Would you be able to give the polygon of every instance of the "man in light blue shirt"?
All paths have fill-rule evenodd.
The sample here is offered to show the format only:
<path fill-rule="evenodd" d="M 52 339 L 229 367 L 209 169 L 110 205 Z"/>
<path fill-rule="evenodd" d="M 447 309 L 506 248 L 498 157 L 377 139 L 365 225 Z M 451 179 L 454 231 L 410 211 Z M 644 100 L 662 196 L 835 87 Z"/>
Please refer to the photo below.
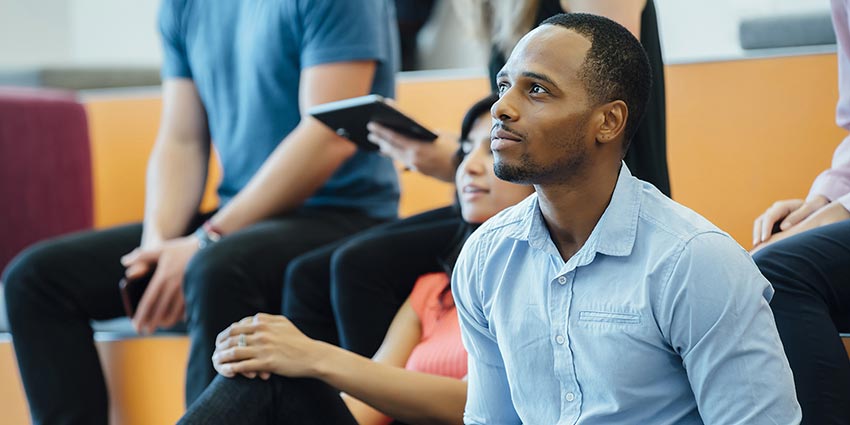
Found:
<path fill-rule="evenodd" d="M 534 183 L 537 193 L 485 223 L 468 241 L 455 268 L 452 284 L 466 349 L 469 353 L 468 397 L 464 419 L 467 424 L 655 424 L 797 424 L 801 416 L 792 377 L 768 304 L 773 292 L 744 249 L 704 218 L 665 197 L 652 186 L 633 177 L 621 160 L 646 105 L 650 83 L 649 65 L 639 42 L 624 28 L 606 18 L 573 13 L 552 17 L 522 39 L 496 79 L 501 98 L 492 109 L 494 124 L 491 138 L 497 176 L 514 183 Z"/>

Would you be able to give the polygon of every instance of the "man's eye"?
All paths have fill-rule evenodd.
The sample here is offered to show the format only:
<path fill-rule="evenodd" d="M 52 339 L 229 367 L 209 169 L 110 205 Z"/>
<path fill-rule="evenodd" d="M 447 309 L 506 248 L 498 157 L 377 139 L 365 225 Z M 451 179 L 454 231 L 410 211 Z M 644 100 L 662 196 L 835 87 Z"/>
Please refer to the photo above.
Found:
<path fill-rule="evenodd" d="M 497 84 L 498 93 L 501 95 L 502 94 L 508 90 L 509 86 L 507 83 L 501 82 Z"/>
<path fill-rule="evenodd" d="M 530 92 L 536 94 L 543 94 L 548 92 L 545 88 L 537 84 L 534 84 L 531 89 Z"/>

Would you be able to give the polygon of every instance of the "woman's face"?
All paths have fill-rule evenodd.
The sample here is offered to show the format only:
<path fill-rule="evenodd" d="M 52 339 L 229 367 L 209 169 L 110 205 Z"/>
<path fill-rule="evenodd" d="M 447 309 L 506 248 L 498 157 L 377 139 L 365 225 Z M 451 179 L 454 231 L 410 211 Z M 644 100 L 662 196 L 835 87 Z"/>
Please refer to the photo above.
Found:
<path fill-rule="evenodd" d="M 467 140 L 461 141 L 463 150 L 466 154 L 457 171 L 456 178 L 456 183 L 463 219 L 470 223 L 482 223 L 502 210 L 519 202 L 533 192 L 533 186 L 514 184 L 501 180 L 495 176 L 493 168 L 493 157 L 490 148 L 490 119 L 489 114 L 483 114 L 475 122 Z"/>

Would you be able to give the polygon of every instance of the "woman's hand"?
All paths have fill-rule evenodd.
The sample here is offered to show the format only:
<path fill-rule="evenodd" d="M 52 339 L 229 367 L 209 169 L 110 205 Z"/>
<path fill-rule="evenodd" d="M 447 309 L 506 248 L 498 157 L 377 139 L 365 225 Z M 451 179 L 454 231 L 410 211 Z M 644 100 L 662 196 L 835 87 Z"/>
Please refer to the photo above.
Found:
<path fill-rule="evenodd" d="M 754 253 L 770 244 L 783 239 L 812 229 L 845 220 L 850 219 L 850 212 L 840 202 L 831 202 L 827 201 L 826 205 L 818 208 L 815 208 L 813 212 L 803 211 L 799 215 L 805 215 L 804 219 L 787 226 L 785 224 L 791 218 L 790 214 L 781 225 L 781 231 L 769 236 L 766 240 L 755 246 L 751 253 Z M 805 209 L 805 204 L 804 204 L 794 212 L 799 212 Z"/>
<path fill-rule="evenodd" d="M 793 199 L 778 201 L 776 202 L 754 221 L 753 230 L 753 245 L 756 247 L 772 238 L 774 226 L 779 223 L 780 232 L 785 232 L 790 230 L 818 210 L 822 208 L 829 203 L 829 200 L 822 196 L 818 196 L 809 201 L 804 201 L 800 199 Z"/>
<path fill-rule="evenodd" d="M 223 376 L 230 377 L 241 374 L 251 378 L 258 376 L 266 380 L 271 373 L 291 377 L 314 377 L 317 373 L 316 367 L 329 351 L 330 345 L 309 338 L 294 326 L 290 320 L 285 317 L 259 313 L 232 325 L 219 334 L 216 341 L 216 348 L 213 358 L 214 368 Z"/>
<path fill-rule="evenodd" d="M 367 126 L 369 131 L 368 140 L 378 146 L 381 153 L 403 164 L 408 168 L 438 179 L 453 183 L 456 165 L 455 154 L 458 148 L 457 136 L 439 133 L 438 138 L 432 141 L 423 141 L 412 138 L 376 123 L 370 122 Z"/>

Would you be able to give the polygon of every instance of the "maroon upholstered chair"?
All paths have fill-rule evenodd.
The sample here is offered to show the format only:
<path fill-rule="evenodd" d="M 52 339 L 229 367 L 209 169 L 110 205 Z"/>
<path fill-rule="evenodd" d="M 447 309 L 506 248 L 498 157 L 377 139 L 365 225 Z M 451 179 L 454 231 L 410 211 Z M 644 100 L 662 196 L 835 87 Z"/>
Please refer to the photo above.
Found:
<path fill-rule="evenodd" d="M 87 123 L 85 111 L 72 92 L 40 89 L 0 87 L 0 270 L 4 269 L 10 260 L 25 247 L 39 240 L 65 233 L 92 227 L 93 213 L 91 162 Z"/>

